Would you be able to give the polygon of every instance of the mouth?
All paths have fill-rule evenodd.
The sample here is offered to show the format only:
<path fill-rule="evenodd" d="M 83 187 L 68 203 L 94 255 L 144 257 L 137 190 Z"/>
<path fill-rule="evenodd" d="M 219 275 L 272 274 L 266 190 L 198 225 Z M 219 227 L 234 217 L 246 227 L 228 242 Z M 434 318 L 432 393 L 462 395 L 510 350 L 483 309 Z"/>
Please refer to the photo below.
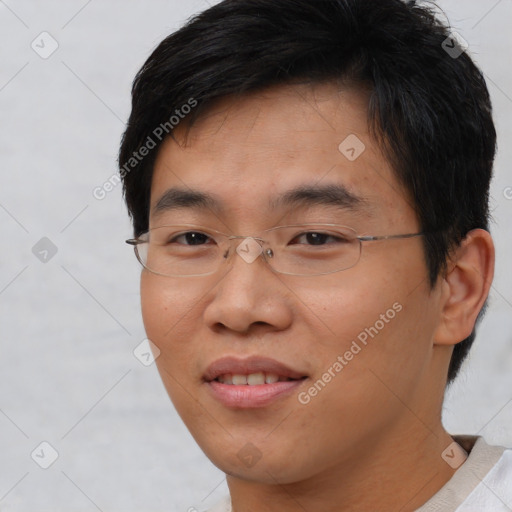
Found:
<path fill-rule="evenodd" d="M 240 374 L 231 374 L 231 373 L 220 375 L 214 380 L 223 384 L 232 385 L 246 385 L 250 386 L 270 384 L 278 382 L 283 382 L 299 380 L 300 379 L 294 379 L 273 373 L 256 372 L 248 375 Z"/>
<path fill-rule="evenodd" d="M 226 357 L 216 361 L 209 366 L 202 378 L 215 398 L 227 407 L 242 408 L 264 407 L 279 398 L 289 395 L 300 386 L 309 377 L 273 359 L 258 357 L 253 357 L 246 359 L 240 359 L 232 357 Z"/>
<path fill-rule="evenodd" d="M 307 376 L 300 372 L 291 368 L 283 363 L 270 358 L 254 356 L 245 359 L 241 359 L 234 357 L 224 357 L 213 362 L 205 371 L 203 378 L 207 383 L 216 380 L 225 384 L 244 385 L 252 385 L 271 384 L 279 381 L 296 380 L 302 379 Z"/>

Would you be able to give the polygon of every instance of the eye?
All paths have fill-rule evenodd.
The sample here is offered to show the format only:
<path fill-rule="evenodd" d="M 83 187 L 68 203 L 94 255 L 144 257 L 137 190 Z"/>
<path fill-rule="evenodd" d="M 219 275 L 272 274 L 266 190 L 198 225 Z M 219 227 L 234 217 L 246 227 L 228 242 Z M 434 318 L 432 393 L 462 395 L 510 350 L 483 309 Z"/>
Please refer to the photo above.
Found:
<path fill-rule="evenodd" d="M 190 245 L 192 246 L 203 245 L 208 239 L 213 240 L 207 235 L 203 233 L 199 232 L 189 231 L 190 232 L 183 233 L 170 237 L 167 243 L 169 244 L 174 243 L 180 243 L 179 240 L 181 239 L 187 242 L 181 245 Z"/>
<path fill-rule="evenodd" d="M 342 234 L 337 234 L 337 235 L 325 233 L 310 231 L 312 232 L 306 232 L 298 235 L 289 243 L 292 243 L 296 240 L 305 237 L 306 243 L 310 245 L 326 245 L 326 240 L 331 239 L 335 241 L 334 243 L 349 243 L 350 241 L 347 237 Z M 306 245 L 305 243 L 300 245 Z"/>

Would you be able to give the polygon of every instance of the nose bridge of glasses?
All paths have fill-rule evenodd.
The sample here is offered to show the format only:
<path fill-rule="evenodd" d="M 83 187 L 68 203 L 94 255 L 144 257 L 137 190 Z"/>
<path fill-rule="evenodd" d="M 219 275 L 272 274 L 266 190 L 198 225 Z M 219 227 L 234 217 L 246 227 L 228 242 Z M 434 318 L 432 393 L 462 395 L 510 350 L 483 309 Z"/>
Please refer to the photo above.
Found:
<path fill-rule="evenodd" d="M 227 237 L 230 244 L 236 243 L 236 252 L 246 263 L 253 263 L 264 251 L 263 245 L 267 242 L 263 239 L 258 237 L 238 235 Z"/>

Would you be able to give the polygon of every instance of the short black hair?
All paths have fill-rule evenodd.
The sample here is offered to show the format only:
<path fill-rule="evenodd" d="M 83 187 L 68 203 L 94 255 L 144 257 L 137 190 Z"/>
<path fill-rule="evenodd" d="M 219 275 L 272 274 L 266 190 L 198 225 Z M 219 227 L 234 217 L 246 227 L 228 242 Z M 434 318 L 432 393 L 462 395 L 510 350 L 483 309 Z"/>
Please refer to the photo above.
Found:
<path fill-rule="evenodd" d="M 224 0 L 190 19 L 186 25 L 162 41 L 152 53 L 135 77 L 132 92 L 132 109 L 120 147 L 119 164 L 125 198 L 136 236 L 148 230 L 151 180 L 158 148 L 185 112 L 191 124 L 216 99 L 260 91 L 275 85 L 301 83 L 314 85 L 331 81 L 371 86 L 368 108 L 368 122 L 371 133 L 392 165 L 397 178 L 409 193 L 422 228 L 427 234 L 423 239 L 431 288 L 445 268 L 451 250 L 459 245 L 471 229 L 489 229 L 489 190 L 496 147 L 496 136 L 489 94 L 482 73 L 454 37 L 448 24 L 438 19 L 434 4 L 397 0 Z M 476 326 L 469 337 L 455 345 L 447 375 L 448 383 L 453 381 L 475 338 Z M 151 149 L 143 159 L 137 152 L 145 146 Z"/>

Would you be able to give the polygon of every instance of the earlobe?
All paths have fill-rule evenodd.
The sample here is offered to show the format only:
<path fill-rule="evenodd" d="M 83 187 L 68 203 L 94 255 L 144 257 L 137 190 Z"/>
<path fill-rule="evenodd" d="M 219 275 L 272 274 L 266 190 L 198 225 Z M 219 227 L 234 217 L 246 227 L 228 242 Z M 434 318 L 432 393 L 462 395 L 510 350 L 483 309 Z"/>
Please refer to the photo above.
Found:
<path fill-rule="evenodd" d="M 482 229 L 474 229 L 468 233 L 450 259 L 447 273 L 442 279 L 442 289 L 440 320 L 434 336 L 434 344 L 445 345 L 454 345 L 468 337 L 473 330 L 478 314 L 483 306 L 488 295 L 494 274 L 494 263 L 495 257 L 494 246 L 490 233 Z"/>

